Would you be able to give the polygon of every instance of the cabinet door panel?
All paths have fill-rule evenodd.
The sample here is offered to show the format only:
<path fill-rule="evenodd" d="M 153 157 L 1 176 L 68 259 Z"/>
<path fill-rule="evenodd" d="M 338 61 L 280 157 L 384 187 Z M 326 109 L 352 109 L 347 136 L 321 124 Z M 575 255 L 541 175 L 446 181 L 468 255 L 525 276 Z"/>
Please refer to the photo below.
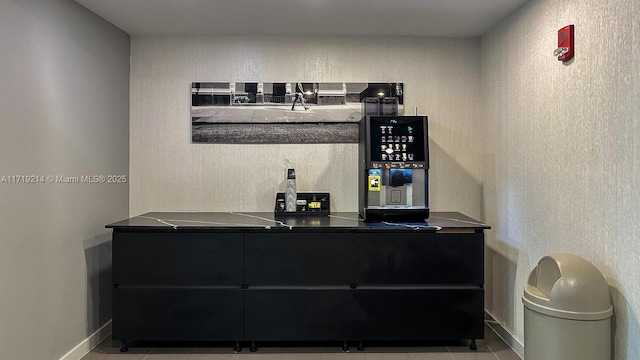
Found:
<path fill-rule="evenodd" d="M 181 289 L 156 289 L 120 288 L 113 290 L 113 338 L 120 340 L 195 341 L 212 341 L 241 340 L 243 335 L 243 290 Z"/>
<path fill-rule="evenodd" d="M 143 285 L 226 286 L 238 286 L 242 284 L 243 268 L 243 235 L 230 233 L 177 233 L 155 232 L 115 232 L 113 236 L 113 283 L 121 285 Z"/>
<path fill-rule="evenodd" d="M 480 339 L 484 338 L 483 319 L 484 313 L 483 289 L 462 289 L 452 290 L 430 289 L 428 290 L 354 290 L 354 309 L 355 321 L 354 330 L 355 338 L 359 340 L 427 340 Z"/>
<path fill-rule="evenodd" d="M 344 340 L 351 339 L 353 335 L 353 299 L 351 290 L 247 290 L 245 304 L 245 332 L 246 340 L 278 340 L 283 341 L 312 340 Z"/>
<path fill-rule="evenodd" d="M 353 235 L 349 233 L 316 232 L 312 233 L 274 233 L 246 234 L 246 282 L 250 285 L 287 285 L 291 286 L 300 285 L 347 285 L 353 282 Z"/>
<path fill-rule="evenodd" d="M 480 285 L 484 283 L 484 239 L 482 233 L 454 234 L 419 233 L 385 233 L 380 234 L 372 233 L 360 233 L 355 235 L 354 248 L 354 283 L 361 285 L 415 284 L 441 285 L 450 284 Z"/>

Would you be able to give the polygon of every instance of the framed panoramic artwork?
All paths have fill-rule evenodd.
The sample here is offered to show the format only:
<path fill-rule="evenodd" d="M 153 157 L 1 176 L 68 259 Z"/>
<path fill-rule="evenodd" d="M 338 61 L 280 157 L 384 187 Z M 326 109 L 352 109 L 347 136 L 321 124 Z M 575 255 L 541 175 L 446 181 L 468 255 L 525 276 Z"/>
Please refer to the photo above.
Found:
<path fill-rule="evenodd" d="M 191 87 L 191 118 L 193 143 L 357 143 L 359 139 L 359 121 L 366 115 L 404 115 L 403 92 L 403 83 L 333 82 L 192 82 Z"/>

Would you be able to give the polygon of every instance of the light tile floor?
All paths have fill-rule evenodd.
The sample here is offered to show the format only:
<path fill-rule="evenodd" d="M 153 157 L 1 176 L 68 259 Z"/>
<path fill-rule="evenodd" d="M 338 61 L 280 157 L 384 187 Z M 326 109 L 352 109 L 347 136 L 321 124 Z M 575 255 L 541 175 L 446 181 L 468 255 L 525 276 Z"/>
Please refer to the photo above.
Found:
<path fill-rule="evenodd" d="M 485 325 L 485 339 L 477 341 L 477 351 L 470 350 L 467 343 L 440 344 L 432 346 L 400 347 L 382 347 L 365 344 L 365 350 L 361 352 L 356 349 L 355 344 L 351 344 L 351 351 L 347 353 L 342 352 L 338 343 L 335 347 L 272 347 L 258 343 L 258 352 L 250 353 L 248 347 L 244 347 L 240 353 L 234 353 L 232 347 L 162 347 L 140 346 L 129 346 L 129 351 L 125 353 L 120 353 L 120 342 L 107 339 L 85 356 L 81 360 L 521 360 L 519 356 L 501 339 L 490 329 Z"/>

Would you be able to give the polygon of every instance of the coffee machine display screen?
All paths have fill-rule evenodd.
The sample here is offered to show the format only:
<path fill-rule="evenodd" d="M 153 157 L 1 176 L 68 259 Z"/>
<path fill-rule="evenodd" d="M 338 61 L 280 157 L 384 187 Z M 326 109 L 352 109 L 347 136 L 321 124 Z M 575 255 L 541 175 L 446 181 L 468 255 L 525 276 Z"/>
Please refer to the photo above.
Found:
<path fill-rule="evenodd" d="M 372 167 L 413 168 L 423 168 L 427 167 L 425 125 L 426 121 L 425 117 L 419 116 L 405 116 L 399 117 L 385 116 L 377 117 L 371 115 L 369 125 L 370 147 L 369 151 L 370 157 L 370 163 Z"/>

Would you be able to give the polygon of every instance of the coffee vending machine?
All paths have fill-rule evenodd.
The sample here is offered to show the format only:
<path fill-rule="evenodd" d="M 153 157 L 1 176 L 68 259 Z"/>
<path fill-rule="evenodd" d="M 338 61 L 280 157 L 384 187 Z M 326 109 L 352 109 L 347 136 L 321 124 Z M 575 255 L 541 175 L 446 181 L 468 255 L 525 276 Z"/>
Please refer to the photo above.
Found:
<path fill-rule="evenodd" d="M 428 116 L 367 116 L 361 120 L 359 152 L 359 215 L 367 222 L 384 221 L 395 222 L 423 222 L 429 217 L 428 190 L 429 153 L 428 146 Z"/>

